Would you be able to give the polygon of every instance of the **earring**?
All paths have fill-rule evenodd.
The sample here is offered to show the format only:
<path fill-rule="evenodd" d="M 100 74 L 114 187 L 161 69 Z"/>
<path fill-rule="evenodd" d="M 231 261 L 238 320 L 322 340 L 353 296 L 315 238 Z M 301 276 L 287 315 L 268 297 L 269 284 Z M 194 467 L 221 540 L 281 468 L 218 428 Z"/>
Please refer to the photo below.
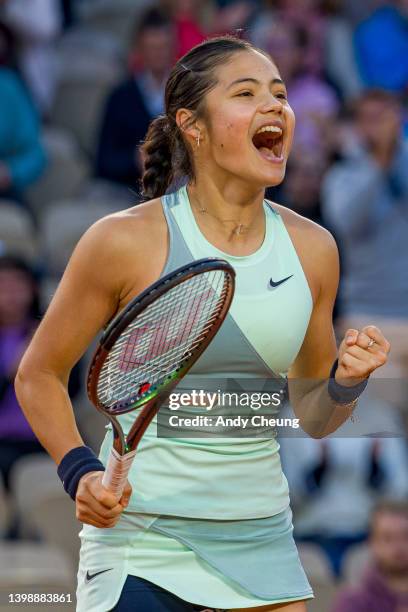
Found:
<path fill-rule="evenodd" d="M 197 136 L 196 138 L 197 148 L 199 148 L 200 144 L 201 132 L 199 131 Z"/>

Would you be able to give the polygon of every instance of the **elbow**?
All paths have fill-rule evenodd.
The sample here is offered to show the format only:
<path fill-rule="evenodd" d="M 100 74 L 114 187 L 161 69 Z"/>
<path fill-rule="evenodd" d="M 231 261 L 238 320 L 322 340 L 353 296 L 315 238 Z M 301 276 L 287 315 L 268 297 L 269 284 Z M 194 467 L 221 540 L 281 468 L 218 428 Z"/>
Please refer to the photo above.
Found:
<path fill-rule="evenodd" d="M 41 384 L 41 373 L 39 369 L 24 357 L 23 358 L 18 368 L 14 381 L 14 387 L 17 399 L 25 415 L 27 411 L 27 407 L 30 403 L 29 399 L 34 397 L 37 385 Z"/>
<path fill-rule="evenodd" d="M 27 390 L 31 383 L 34 378 L 34 373 L 32 369 L 21 363 L 17 371 L 14 381 L 14 387 L 16 395 L 20 405 L 23 407 L 24 403 L 24 398 L 27 394 Z"/>
<path fill-rule="evenodd" d="M 303 431 L 310 437 L 314 439 L 321 439 L 327 436 L 331 432 L 327 431 L 327 428 L 321 426 L 321 422 L 320 424 L 313 423 L 309 421 L 304 421 L 300 423 L 300 425 Z"/>

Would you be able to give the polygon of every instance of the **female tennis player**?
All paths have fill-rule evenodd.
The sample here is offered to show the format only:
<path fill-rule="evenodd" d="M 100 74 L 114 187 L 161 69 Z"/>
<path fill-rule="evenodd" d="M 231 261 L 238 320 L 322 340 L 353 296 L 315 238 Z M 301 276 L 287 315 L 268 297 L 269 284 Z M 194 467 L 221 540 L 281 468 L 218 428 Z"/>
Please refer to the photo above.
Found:
<path fill-rule="evenodd" d="M 207 609 L 304 612 L 312 591 L 300 562 L 293 538 L 287 481 L 282 473 L 276 438 L 157 438 L 155 421 L 144 434 L 125 490 L 119 502 L 101 483 L 103 466 L 113 441 L 109 430 L 98 460 L 84 444 L 76 427 L 67 391 L 69 372 L 101 328 L 138 293 L 161 276 L 182 265 L 203 257 L 216 256 L 229 260 L 237 274 L 237 287 L 231 309 L 215 339 L 189 373 L 196 378 L 295 378 L 321 380 L 318 401 L 294 407 L 304 429 L 317 438 L 335 430 L 349 415 L 370 373 L 386 362 L 389 344 L 375 325 L 348 330 L 337 351 L 332 325 L 332 308 L 338 285 L 338 257 L 335 242 L 327 231 L 278 204 L 264 200 L 265 187 L 281 183 L 291 146 L 295 120 L 277 67 L 268 55 L 240 39 L 222 37 L 199 44 L 175 64 L 166 86 L 166 113 L 152 122 L 143 147 L 145 203 L 103 219 L 87 231 L 77 246 L 50 307 L 21 364 L 16 384 L 19 400 L 37 436 L 57 463 L 65 485 L 76 500 L 77 517 L 84 523 L 77 593 L 79 611 L 190 612 Z M 187 184 L 169 194 L 169 187 L 177 177 L 187 177 Z"/>

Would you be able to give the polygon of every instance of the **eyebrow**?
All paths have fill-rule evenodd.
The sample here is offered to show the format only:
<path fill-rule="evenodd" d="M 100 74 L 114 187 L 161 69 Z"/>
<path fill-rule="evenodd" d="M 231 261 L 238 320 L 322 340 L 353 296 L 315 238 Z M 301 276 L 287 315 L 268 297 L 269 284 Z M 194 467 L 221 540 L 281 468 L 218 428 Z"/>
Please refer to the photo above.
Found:
<path fill-rule="evenodd" d="M 227 88 L 228 89 L 229 89 L 233 86 L 244 82 L 250 82 L 259 85 L 260 81 L 254 78 L 250 77 L 246 77 L 244 78 L 238 79 L 232 82 Z M 279 78 L 275 78 L 270 81 L 271 86 L 273 84 L 281 84 L 285 86 L 285 84 L 283 80 Z"/>

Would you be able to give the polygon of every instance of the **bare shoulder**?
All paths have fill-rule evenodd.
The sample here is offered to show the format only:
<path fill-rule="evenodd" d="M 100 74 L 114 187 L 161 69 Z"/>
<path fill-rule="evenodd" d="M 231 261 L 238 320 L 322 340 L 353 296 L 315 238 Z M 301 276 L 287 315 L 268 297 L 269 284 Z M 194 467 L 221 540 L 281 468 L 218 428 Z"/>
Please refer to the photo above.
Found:
<path fill-rule="evenodd" d="M 93 273 L 97 274 L 109 285 L 115 284 L 122 301 L 129 294 L 136 294 L 149 284 L 158 278 L 165 262 L 167 251 L 167 228 L 159 198 L 109 215 L 102 218 L 92 225 L 82 237 L 75 250 L 69 266 L 92 268 Z"/>
<path fill-rule="evenodd" d="M 309 283 L 310 288 L 315 301 L 320 292 L 322 285 L 326 284 L 327 278 L 337 289 L 339 272 L 339 258 L 337 244 L 332 234 L 325 228 L 290 209 L 274 202 L 269 202 L 275 211 L 279 213 L 282 219 L 294 245 Z"/>
<path fill-rule="evenodd" d="M 337 246 L 334 237 L 328 230 L 317 223 L 307 218 L 284 206 L 271 202 L 272 206 L 281 216 L 290 235 L 294 235 L 303 242 L 309 246 L 313 245 L 316 249 L 321 250 L 327 254 L 328 251 L 337 252 Z"/>
<path fill-rule="evenodd" d="M 136 247 L 142 248 L 151 243 L 152 237 L 161 232 L 165 229 L 165 224 L 160 203 L 160 199 L 155 199 L 106 216 L 95 222 L 83 236 L 90 242 L 97 242 L 102 241 L 106 248 L 119 247 L 126 247 L 130 243 Z"/>

